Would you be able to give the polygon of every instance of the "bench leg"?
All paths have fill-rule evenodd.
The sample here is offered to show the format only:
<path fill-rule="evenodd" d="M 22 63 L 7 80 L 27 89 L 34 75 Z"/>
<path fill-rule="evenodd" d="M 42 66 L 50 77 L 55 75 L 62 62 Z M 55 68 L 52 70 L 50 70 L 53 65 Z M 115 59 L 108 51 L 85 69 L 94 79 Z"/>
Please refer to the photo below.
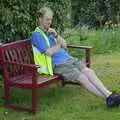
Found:
<path fill-rule="evenodd" d="M 32 92 L 32 112 L 35 113 L 36 113 L 37 101 L 37 89 L 33 89 Z"/>
<path fill-rule="evenodd" d="M 4 89 L 4 92 L 5 104 L 9 104 L 10 102 L 10 86 L 9 88 L 7 84 Z"/>
<path fill-rule="evenodd" d="M 62 78 L 61 80 L 62 84 L 62 88 L 63 87 L 65 86 L 65 82 Z"/>

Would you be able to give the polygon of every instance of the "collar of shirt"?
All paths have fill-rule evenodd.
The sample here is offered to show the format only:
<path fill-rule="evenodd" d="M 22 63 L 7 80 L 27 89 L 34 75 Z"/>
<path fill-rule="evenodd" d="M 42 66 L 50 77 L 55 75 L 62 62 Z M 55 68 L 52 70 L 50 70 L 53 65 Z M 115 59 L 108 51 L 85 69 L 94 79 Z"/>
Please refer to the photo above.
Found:
<path fill-rule="evenodd" d="M 40 29 L 49 37 L 51 33 L 50 33 L 45 29 L 43 27 L 39 26 Z"/>

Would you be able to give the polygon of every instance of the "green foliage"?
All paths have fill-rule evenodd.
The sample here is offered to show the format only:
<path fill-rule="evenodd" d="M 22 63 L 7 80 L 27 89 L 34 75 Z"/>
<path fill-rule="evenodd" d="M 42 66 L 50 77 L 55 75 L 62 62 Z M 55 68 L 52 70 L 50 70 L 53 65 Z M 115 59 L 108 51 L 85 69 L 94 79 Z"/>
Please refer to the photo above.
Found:
<path fill-rule="evenodd" d="M 92 27 L 96 26 L 99 27 L 103 26 L 106 22 L 111 22 L 113 24 L 118 24 L 120 21 L 120 5 L 119 7 L 120 1 L 118 0 L 84 0 L 86 1 L 82 0 L 74 0 L 74 1 L 72 0 L 72 14 L 74 26 L 75 25 L 80 23 L 81 24 L 90 24 L 94 26 Z"/>
<path fill-rule="evenodd" d="M 92 30 L 86 29 L 76 29 L 66 30 L 66 32 L 64 32 L 64 36 L 67 42 L 67 43 L 71 44 L 80 45 L 88 45 L 93 47 L 92 53 L 93 52 L 95 54 L 111 53 L 111 52 L 120 50 L 120 29 L 118 28 L 114 28 L 116 29 L 101 29 L 97 30 L 91 29 Z"/>
<path fill-rule="evenodd" d="M 78 23 L 82 24 L 86 24 L 85 23 L 87 24 L 90 23 L 88 24 L 96 22 L 96 10 L 95 1 L 87 0 L 86 1 L 82 0 L 73 0 L 75 1 L 72 0 L 72 14 L 74 25 L 77 25 Z"/>
<path fill-rule="evenodd" d="M 20 39 L 24 39 L 30 37 L 32 32 L 35 28 L 36 24 L 36 18 L 35 20 L 36 15 L 36 11 L 40 8 L 44 6 L 48 6 L 52 8 L 55 13 L 54 19 L 53 22 L 53 27 L 57 29 L 58 32 L 63 32 L 65 27 L 71 27 L 72 22 L 74 26 L 78 24 L 80 24 L 78 26 L 82 25 L 84 26 L 93 27 L 97 26 L 98 27 L 102 26 L 106 23 L 110 26 L 113 24 L 118 24 L 120 21 L 120 5 L 119 7 L 120 1 L 118 0 L 46 0 L 32 0 L 34 1 L 28 0 L 1 0 L 0 3 L 0 16 L 1 14 L 0 23 L 0 42 L 7 42 L 14 41 Z M 85 39 L 83 38 L 85 37 L 81 38 L 79 39 Z"/>
<path fill-rule="evenodd" d="M 19 39 L 23 39 L 27 38 L 31 36 L 31 32 L 35 29 L 36 23 L 36 11 L 41 8 L 39 7 L 47 6 L 51 7 L 55 13 L 55 17 L 53 25 L 55 27 L 60 31 L 64 31 L 63 30 L 65 26 L 65 22 L 66 24 L 67 19 L 66 15 L 68 14 L 68 8 L 70 8 L 70 0 L 65 0 L 67 1 L 61 0 L 47 0 L 49 1 L 43 0 L 32 0 L 34 1 L 28 0 L 2 0 L 0 3 L 0 11 L 2 18 L 1 16 L 0 23 L 0 42 L 6 42 L 15 41 Z"/>
<path fill-rule="evenodd" d="M 89 36 L 88 40 L 88 45 L 89 43 L 92 47 L 93 45 L 94 51 L 94 53 L 98 53 L 96 54 L 103 53 L 110 53 L 114 51 L 119 51 L 120 49 L 120 29 L 105 29 L 101 30 L 93 31 L 91 32 L 91 36 Z"/>

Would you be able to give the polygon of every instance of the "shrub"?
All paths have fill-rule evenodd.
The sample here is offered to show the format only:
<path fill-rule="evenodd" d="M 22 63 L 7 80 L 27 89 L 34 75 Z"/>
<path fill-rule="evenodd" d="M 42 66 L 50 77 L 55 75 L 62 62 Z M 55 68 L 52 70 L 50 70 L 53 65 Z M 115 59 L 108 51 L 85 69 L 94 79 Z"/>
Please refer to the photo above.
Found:
<path fill-rule="evenodd" d="M 48 6 L 52 8 L 55 12 L 55 18 L 53 24 L 53 26 L 57 28 L 59 31 L 63 31 L 64 29 L 67 18 L 66 16 L 68 12 L 68 8 L 70 7 L 70 0 L 65 0 L 67 1 L 61 0 L 48 0 L 46 3 L 46 0 L 38 0 L 34 1 L 28 0 L 2 0 L 0 4 L 0 11 L 2 18 L 1 16 L 0 23 L 1 21 L 0 28 L 0 42 L 8 42 L 15 41 L 19 39 L 23 39 L 27 38 L 31 36 L 31 32 L 35 29 L 36 24 L 35 15 L 36 17 L 36 12 L 40 7 L 44 6 Z"/>
<path fill-rule="evenodd" d="M 64 33 L 64 38 L 68 41 L 66 42 L 70 44 L 81 45 L 85 45 L 92 46 L 93 48 L 92 53 L 97 54 L 102 54 L 111 53 L 111 52 L 120 50 L 120 28 L 116 28 L 114 29 L 101 29 L 97 30 L 91 29 L 92 30 L 82 29 L 76 29 L 68 30 L 65 32 Z"/>

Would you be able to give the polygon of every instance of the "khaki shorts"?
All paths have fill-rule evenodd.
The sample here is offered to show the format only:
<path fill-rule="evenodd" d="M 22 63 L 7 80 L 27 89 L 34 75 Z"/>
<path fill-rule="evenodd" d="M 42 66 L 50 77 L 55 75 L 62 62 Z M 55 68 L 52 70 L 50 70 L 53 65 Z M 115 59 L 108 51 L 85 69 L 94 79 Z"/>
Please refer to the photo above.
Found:
<path fill-rule="evenodd" d="M 82 70 L 86 67 L 84 63 L 75 58 L 71 58 L 73 59 L 70 59 L 63 63 L 56 66 L 55 65 L 54 72 L 55 73 L 56 73 L 62 76 L 64 80 L 68 82 L 72 82 L 77 83 L 77 78 L 79 77 L 81 70 Z"/>

